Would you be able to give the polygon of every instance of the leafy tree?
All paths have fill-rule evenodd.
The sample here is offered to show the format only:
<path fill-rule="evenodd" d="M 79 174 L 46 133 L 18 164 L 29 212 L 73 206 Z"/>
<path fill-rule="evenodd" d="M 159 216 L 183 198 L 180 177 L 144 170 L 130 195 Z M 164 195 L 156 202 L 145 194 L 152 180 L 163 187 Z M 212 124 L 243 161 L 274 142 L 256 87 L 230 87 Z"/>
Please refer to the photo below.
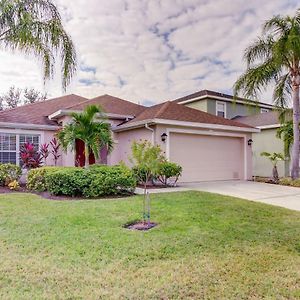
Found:
<path fill-rule="evenodd" d="M 271 83 L 275 83 L 275 87 L 273 95 L 274 102 L 282 107 L 286 107 L 292 97 L 293 111 L 293 130 L 294 140 L 292 152 L 291 173 L 292 179 L 299 178 L 299 124 L 300 112 L 299 97 L 300 75 L 300 11 L 299 9 L 294 17 L 284 16 L 275 16 L 266 22 L 263 26 L 262 36 L 260 37 L 249 47 L 245 51 L 244 57 L 247 63 L 247 68 L 245 72 L 236 82 L 234 86 L 234 93 L 236 97 L 240 92 L 246 97 L 257 97 L 257 93 L 264 89 Z"/>
<path fill-rule="evenodd" d="M 47 97 L 47 93 L 42 93 L 38 91 L 33 88 L 25 88 L 24 91 L 24 104 L 30 104 L 38 102 L 45 101 Z"/>
<path fill-rule="evenodd" d="M 22 90 L 13 86 L 12 86 L 7 93 L 1 96 L 0 95 L 1 110 L 9 108 L 7 109 L 9 109 L 17 107 L 21 102 L 21 94 Z"/>
<path fill-rule="evenodd" d="M 262 151 L 261 156 L 267 157 L 271 162 L 273 166 L 272 175 L 272 177 L 273 181 L 277 183 L 279 180 L 278 172 L 277 167 L 278 162 L 284 160 L 284 156 L 283 154 L 274 152 L 275 153 L 263 152 Z"/>
<path fill-rule="evenodd" d="M 104 147 L 108 147 L 107 148 L 110 153 L 113 147 L 113 142 L 111 134 L 110 124 L 104 121 L 95 120 L 98 113 L 104 119 L 104 115 L 99 106 L 91 105 L 86 107 L 82 113 L 72 113 L 72 122 L 64 126 L 64 128 L 58 132 L 57 136 L 65 152 L 69 146 L 74 150 L 75 143 L 77 138 L 78 139 L 85 143 L 85 167 L 88 168 L 89 166 L 89 155 L 91 151 L 97 160 L 99 157 L 100 150 Z"/>
<path fill-rule="evenodd" d="M 134 165 L 133 170 L 139 182 L 143 182 L 142 183 L 144 187 L 143 210 L 143 219 L 145 223 L 148 218 L 148 222 L 150 222 L 150 204 L 148 204 L 148 208 L 146 212 L 147 192 L 147 185 L 150 179 L 156 175 L 159 171 L 160 163 L 166 159 L 162 156 L 162 151 L 159 145 L 153 145 L 148 141 L 138 142 L 134 141 L 131 148 L 132 152 L 132 156 L 130 159 L 131 163 Z"/>
<path fill-rule="evenodd" d="M 5 49 L 18 50 L 26 54 L 31 54 L 35 57 L 40 58 L 43 64 L 43 73 L 44 80 L 50 79 L 54 74 L 54 69 L 55 59 L 59 57 L 61 62 L 62 87 L 65 90 L 76 70 L 76 55 L 73 43 L 70 37 L 66 32 L 63 26 L 60 14 L 57 9 L 52 0 L 0 0 L 0 42 Z"/>

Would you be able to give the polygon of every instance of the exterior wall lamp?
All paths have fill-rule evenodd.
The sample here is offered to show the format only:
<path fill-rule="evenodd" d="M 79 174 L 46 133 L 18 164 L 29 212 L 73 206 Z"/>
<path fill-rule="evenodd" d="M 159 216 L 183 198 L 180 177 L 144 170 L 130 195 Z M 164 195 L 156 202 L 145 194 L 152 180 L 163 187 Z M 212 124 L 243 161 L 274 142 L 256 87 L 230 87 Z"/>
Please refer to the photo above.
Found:
<path fill-rule="evenodd" d="M 168 135 L 165 133 L 164 132 L 161 136 L 161 141 L 164 142 L 166 141 Z"/>
<path fill-rule="evenodd" d="M 248 144 L 250 147 L 253 143 L 253 140 L 251 139 L 248 140 Z"/>

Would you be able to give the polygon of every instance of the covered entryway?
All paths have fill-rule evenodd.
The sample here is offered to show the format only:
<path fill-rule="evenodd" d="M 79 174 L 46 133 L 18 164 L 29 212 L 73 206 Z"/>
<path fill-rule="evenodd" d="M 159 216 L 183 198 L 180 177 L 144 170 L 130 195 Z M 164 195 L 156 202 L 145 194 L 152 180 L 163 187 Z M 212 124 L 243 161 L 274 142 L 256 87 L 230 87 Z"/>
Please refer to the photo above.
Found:
<path fill-rule="evenodd" d="M 178 133 L 172 132 L 169 135 L 169 157 L 172 162 L 175 162 L 181 165 L 183 169 L 182 177 L 180 179 L 181 182 L 189 182 L 208 181 L 221 180 L 244 179 L 244 164 L 245 160 L 244 155 L 244 138 L 240 137 L 198 134 Z"/>

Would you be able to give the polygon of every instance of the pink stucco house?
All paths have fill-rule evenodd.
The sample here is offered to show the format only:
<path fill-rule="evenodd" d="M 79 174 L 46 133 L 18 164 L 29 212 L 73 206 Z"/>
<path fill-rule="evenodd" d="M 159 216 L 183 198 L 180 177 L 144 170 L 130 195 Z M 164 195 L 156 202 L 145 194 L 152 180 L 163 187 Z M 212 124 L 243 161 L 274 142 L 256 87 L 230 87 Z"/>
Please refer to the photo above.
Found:
<path fill-rule="evenodd" d="M 88 105 L 94 104 L 99 105 L 103 108 L 111 125 L 115 144 L 113 152 L 109 155 L 104 157 L 102 162 L 112 165 L 123 161 L 128 164 L 133 140 L 148 140 L 155 144 L 159 144 L 169 160 L 179 163 L 183 168 L 183 174 L 180 182 L 190 182 L 216 180 L 243 179 L 250 179 L 252 175 L 251 137 L 253 132 L 258 132 L 258 130 L 250 126 L 220 117 L 179 104 L 173 101 L 166 102 L 150 107 L 146 107 L 118 98 L 106 94 L 93 99 L 88 99 L 73 94 L 38 103 L 26 105 L 13 109 L 0 112 L 0 163 L 10 162 L 19 164 L 19 149 L 23 142 L 29 141 L 37 145 L 50 141 L 58 130 L 67 123 L 71 121 L 70 112 L 81 111 Z M 70 151 L 62 154 L 59 164 L 65 166 L 75 166 L 78 156 L 75 152 Z M 46 163 L 50 165 L 54 163 L 50 160 Z"/>

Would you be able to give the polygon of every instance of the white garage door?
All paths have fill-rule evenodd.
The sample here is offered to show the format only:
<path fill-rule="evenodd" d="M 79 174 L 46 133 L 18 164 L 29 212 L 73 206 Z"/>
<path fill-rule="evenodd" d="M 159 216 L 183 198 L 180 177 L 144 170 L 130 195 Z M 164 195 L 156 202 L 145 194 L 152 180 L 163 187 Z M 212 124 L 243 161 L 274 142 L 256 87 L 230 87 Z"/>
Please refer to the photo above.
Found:
<path fill-rule="evenodd" d="M 170 143 L 169 148 L 170 160 L 179 164 L 183 167 L 183 173 L 180 179 L 181 182 L 188 182 L 207 181 L 220 180 L 243 179 L 244 175 L 244 147 L 242 138 L 204 135 L 175 133 L 170 133 L 169 141 Z"/>

